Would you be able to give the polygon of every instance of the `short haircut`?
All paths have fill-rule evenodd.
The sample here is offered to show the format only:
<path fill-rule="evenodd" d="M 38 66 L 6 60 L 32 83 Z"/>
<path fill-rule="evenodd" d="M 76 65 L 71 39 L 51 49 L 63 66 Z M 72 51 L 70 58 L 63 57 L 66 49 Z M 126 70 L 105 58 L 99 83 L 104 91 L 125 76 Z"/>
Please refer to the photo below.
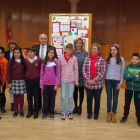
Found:
<path fill-rule="evenodd" d="M 131 60 L 133 56 L 135 56 L 139 58 L 140 60 L 140 57 L 138 53 L 133 53 L 131 57 Z"/>
<path fill-rule="evenodd" d="M 27 49 L 27 51 L 31 51 L 36 52 L 36 47 L 34 46 L 29 46 Z"/>
<path fill-rule="evenodd" d="M 39 35 L 39 38 L 41 38 L 41 35 L 45 35 L 47 39 L 47 35 L 43 33 Z"/>
<path fill-rule="evenodd" d="M 73 49 L 73 45 L 70 43 L 69 42 L 66 46 L 66 50 L 68 48 Z"/>
<path fill-rule="evenodd" d="M 0 49 L 2 53 L 5 53 L 5 51 L 4 47 L 1 47 L 0 45 Z"/>
<path fill-rule="evenodd" d="M 90 52 L 91 52 L 92 47 L 96 46 L 97 47 L 99 52 L 98 53 L 99 56 L 101 56 L 101 46 L 97 43 L 93 43 L 90 48 Z"/>
<path fill-rule="evenodd" d="M 15 39 L 11 39 L 8 44 L 8 48 L 10 49 L 10 45 L 14 44 L 17 48 L 17 41 Z"/>

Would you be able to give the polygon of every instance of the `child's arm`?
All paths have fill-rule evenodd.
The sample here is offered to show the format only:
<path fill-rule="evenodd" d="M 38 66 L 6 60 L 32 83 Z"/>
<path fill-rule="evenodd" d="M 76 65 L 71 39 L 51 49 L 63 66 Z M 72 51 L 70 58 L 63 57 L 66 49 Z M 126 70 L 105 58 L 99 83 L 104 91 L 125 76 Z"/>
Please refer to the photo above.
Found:
<path fill-rule="evenodd" d="M 61 61 L 60 57 L 58 57 L 58 61 L 60 69 L 59 82 L 59 87 L 61 83 Z"/>
<path fill-rule="evenodd" d="M 7 67 L 7 77 L 8 87 L 11 88 L 11 77 L 10 73 L 11 71 L 11 67 L 12 65 L 10 61 L 9 60 Z"/>
<path fill-rule="evenodd" d="M 43 68 L 44 64 L 42 62 L 41 66 L 40 75 L 40 88 L 43 89 L 44 88 L 43 85 L 43 79 L 44 69 Z"/>
<path fill-rule="evenodd" d="M 132 80 L 132 82 L 139 83 L 140 83 L 140 75 L 139 74 L 134 77 L 136 78 Z"/>
<path fill-rule="evenodd" d="M 135 79 L 135 75 L 129 74 L 128 67 L 129 66 L 127 66 L 124 71 L 124 72 L 123 76 L 125 80 L 131 80 Z"/>
<path fill-rule="evenodd" d="M 124 77 L 123 76 L 125 68 L 125 62 L 123 57 L 122 59 L 121 72 L 121 78 L 120 83 L 123 84 Z"/>
<path fill-rule="evenodd" d="M 60 66 L 58 61 L 54 62 L 56 63 L 56 78 L 54 90 L 57 90 L 58 88 L 60 75 Z"/>
<path fill-rule="evenodd" d="M 79 85 L 78 81 L 79 77 L 78 70 L 78 65 L 77 58 L 75 56 L 74 67 L 75 79 L 75 83 L 77 87 Z"/>
<path fill-rule="evenodd" d="M 0 87 L 0 93 L 2 93 L 2 84 Z"/>

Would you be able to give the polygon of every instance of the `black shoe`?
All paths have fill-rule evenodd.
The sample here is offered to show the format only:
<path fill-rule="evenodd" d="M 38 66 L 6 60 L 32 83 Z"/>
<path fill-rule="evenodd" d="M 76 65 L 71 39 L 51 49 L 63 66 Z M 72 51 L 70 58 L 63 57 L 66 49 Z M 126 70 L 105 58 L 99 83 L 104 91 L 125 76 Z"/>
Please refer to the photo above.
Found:
<path fill-rule="evenodd" d="M 140 128 L 140 120 L 137 120 L 138 125 Z"/>
<path fill-rule="evenodd" d="M 15 119 L 18 115 L 18 110 L 15 110 L 13 116 Z"/>
<path fill-rule="evenodd" d="M 20 117 L 23 118 L 24 117 L 24 113 L 23 110 L 20 110 Z"/>
<path fill-rule="evenodd" d="M 7 114 L 7 112 L 4 107 L 1 107 L 1 113 L 5 115 Z"/>
<path fill-rule="evenodd" d="M 87 119 L 91 119 L 92 115 L 93 114 L 88 114 Z"/>
<path fill-rule="evenodd" d="M 0 119 L 2 119 L 1 116 Z"/>
<path fill-rule="evenodd" d="M 98 118 L 98 114 L 94 114 L 94 120 L 97 120 Z"/>
<path fill-rule="evenodd" d="M 32 110 L 31 112 L 30 110 L 26 116 L 26 118 L 30 118 L 33 114 Z"/>
<path fill-rule="evenodd" d="M 78 108 L 76 106 L 73 111 L 73 114 L 76 114 L 78 110 Z"/>
<path fill-rule="evenodd" d="M 34 112 L 33 118 L 36 119 L 38 118 L 38 112 Z"/>
<path fill-rule="evenodd" d="M 82 111 L 82 108 L 78 108 L 77 114 L 80 115 L 81 115 Z"/>
<path fill-rule="evenodd" d="M 14 107 L 14 103 L 11 103 L 11 109 L 9 109 L 13 112 L 15 110 Z"/>
<path fill-rule="evenodd" d="M 120 123 L 123 123 L 127 121 L 127 117 L 125 115 L 120 121 Z"/>

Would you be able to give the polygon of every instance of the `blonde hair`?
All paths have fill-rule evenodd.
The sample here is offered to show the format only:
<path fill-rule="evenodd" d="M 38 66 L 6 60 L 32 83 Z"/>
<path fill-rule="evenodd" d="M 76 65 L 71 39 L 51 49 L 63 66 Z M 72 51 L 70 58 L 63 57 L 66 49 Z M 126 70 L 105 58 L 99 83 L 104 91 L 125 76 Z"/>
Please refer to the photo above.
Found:
<path fill-rule="evenodd" d="M 99 56 L 101 56 L 101 46 L 97 43 L 93 43 L 90 48 L 90 53 L 93 46 L 96 46 L 97 47 L 99 52 L 98 53 Z"/>
<path fill-rule="evenodd" d="M 81 41 L 83 46 L 81 47 L 81 51 L 85 50 L 84 49 L 84 43 L 82 38 L 77 38 L 74 42 L 74 47 L 76 52 L 76 45 L 77 41 Z"/>

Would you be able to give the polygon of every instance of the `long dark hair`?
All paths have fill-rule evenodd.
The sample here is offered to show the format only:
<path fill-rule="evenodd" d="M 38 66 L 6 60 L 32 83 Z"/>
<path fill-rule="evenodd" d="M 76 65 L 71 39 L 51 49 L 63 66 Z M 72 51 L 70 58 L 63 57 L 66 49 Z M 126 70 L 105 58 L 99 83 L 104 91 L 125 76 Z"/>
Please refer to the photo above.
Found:
<path fill-rule="evenodd" d="M 24 65 L 24 58 L 20 47 L 16 47 L 15 49 L 14 47 L 13 54 L 11 61 L 11 64 L 14 65 L 15 63 L 15 58 L 14 54 L 15 50 L 19 50 L 20 54 L 21 64 Z"/>
<path fill-rule="evenodd" d="M 115 44 L 113 44 L 112 46 L 111 44 L 110 51 L 110 52 L 108 56 L 107 57 L 106 61 L 109 65 L 110 64 L 110 60 L 112 56 L 111 51 L 111 47 L 115 47 L 117 50 L 118 51 L 116 55 L 116 62 L 118 65 L 121 61 L 121 59 L 119 51 L 119 45 Z"/>
<path fill-rule="evenodd" d="M 52 47 L 48 49 L 46 53 L 46 55 L 43 61 L 44 64 L 46 65 L 49 59 L 48 54 L 50 50 L 54 50 L 54 57 L 52 59 L 53 62 L 56 55 L 56 49 L 53 47 Z"/>

